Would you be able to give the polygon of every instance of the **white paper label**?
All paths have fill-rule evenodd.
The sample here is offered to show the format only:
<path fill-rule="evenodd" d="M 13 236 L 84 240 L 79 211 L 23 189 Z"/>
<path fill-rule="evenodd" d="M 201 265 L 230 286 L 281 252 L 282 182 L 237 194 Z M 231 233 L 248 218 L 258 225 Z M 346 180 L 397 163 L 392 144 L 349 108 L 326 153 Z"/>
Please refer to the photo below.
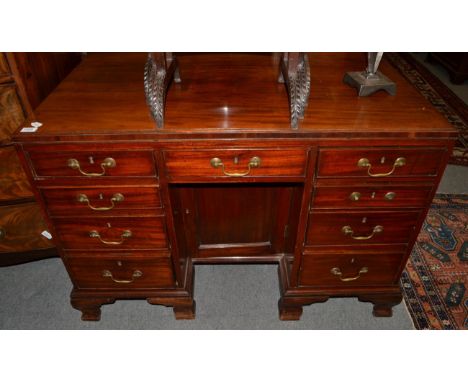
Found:
<path fill-rule="evenodd" d="M 43 124 L 41 122 L 35 121 L 33 122 L 31 122 L 31 127 L 23 127 L 20 131 L 20 132 L 25 133 L 32 133 L 37 131 L 39 127 L 41 127 Z"/>
<path fill-rule="evenodd" d="M 20 132 L 25 133 L 29 133 L 36 132 L 38 129 L 38 127 L 23 127 L 20 131 Z"/>
<path fill-rule="evenodd" d="M 40 233 L 45 237 L 50 240 L 51 238 L 52 240 L 52 235 L 46 230 L 45 230 L 42 232 Z"/>

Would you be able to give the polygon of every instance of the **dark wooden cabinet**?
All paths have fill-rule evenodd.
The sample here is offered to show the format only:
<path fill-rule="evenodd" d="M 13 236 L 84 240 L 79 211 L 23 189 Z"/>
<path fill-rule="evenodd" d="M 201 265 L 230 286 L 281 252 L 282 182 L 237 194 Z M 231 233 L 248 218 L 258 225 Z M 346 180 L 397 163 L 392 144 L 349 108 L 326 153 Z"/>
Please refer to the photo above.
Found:
<path fill-rule="evenodd" d="M 468 52 L 434 52 L 428 54 L 427 58 L 429 62 L 437 63 L 441 65 L 448 71 L 450 78 L 451 82 L 455 84 L 462 84 L 468 77 Z"/>
<path fill-rule="evenodd" d="M 10 265 L 57 255 L 53 243 L 41 233 L 47 229 L 38 205 L 35 201 L 31 187 L 20 163 L 15 149 L 11 141 L 11 135 L 28 118 L 33 118 L 34 114 L 33 110 L 76 65 L 80 60 L 80 55 L 71 53 L 0 53 L 0 265 Z"/>
<path fill-rule="evenodd" d="M 286 85 L 278 83 L 278 59 L 268 54 L 177 54 L 182 81 L 171 85 L 167 94 L 164 128 L 157 128 L 145 100 L 142 75 L 146 59 L 144 54 L 91 54 L 36 111 L 36 119 L 44 124 L 35 133 L 16 133 L 18 151 L 39 199 L 51 233 L 73 282 L 71 301 L 85 320 L 99 320 L 101 305 L 120 299 L 146 299 L 149 303 L 172 306 L 177 319 L 194 318 L 193 263 L 278 263 L 280 291 L 279 314 L 283 320 L 299 319 L 304 305 L 325 300 L 334 296 L 354 296 L 373 303 L 376 316 L 390 316 L 394 305 L 402 301 L 398 281 L 442 175 L 457 132 L 384 60 L 380 69 L 398 84 L 396 97 L 382 92 L 361 99 L 342 80 L 344 73 L 364 67 L 360 54 L 310 54 L 311 92 L 308 109 L 297 130 L 291 129 Z"/>

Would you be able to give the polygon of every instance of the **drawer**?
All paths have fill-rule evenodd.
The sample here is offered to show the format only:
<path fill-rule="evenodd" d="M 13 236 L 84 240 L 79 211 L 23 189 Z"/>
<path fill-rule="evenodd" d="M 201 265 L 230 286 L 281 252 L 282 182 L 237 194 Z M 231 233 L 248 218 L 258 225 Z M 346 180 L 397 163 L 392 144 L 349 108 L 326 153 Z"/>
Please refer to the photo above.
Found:
<path fill-rule="evenodd" d="M 0 252 L 21 252 L 39 249 L 52 248 L 54 244 L 49 240 L 40 234 L 47 229 L 46 225 L 42 217 L 39 207 L 36 203 L 27 203 L 24 204 L 0 207 Z"/>
<path fill-rule="evenodd" d="M 169 257 L 170 253 L 164 248 L 160 249 L 142 250 L 93 250 L 89 251 L 77 250 L 66 250 L 62 252 L 66 258 L 90 258 L 113 259 L 118 256 L 120 260 L 132 260 L 145 258 L 150 259 L 165 257 Z"/>
<path fill-rule="evenodd" d="M 371 148 L 367 149 L 326 149 L 320 150 L 319 156 L 317 177 L 357 177 L 381 179 L 388 177 L 414 177 L 418 176 L 429 177 L 435 177 L 437 174 L 446 153 L 446 149 L 436 148 L 426 148 L 422 149 L 404 148 L 400 149 L 392 148 Z"/>
<path fill-rule="evenodd" d="M 329 209 L 340 208 L 363 208 L 378 207 L 382 208 L 389 207 L 413 207 L 424 208 L 431 196 L 432 186 L 413 187 L 409 186 L 402 186 L 381 185 L 377 186 L 369 186 L 317 187 L 314 192 L 313 203 L 313 208 L 325 208 Z"/>
<path fill-rule="evenodd" d="M 47 176 L 62 177 L 82 177 L 91 178 L 123 176 L 156 176 L 155 164 L 152 151 L 89 151 L 51 152 L 48 150 L 40 151 L 29 151 L 28 154 L 33 167 L 35 175 L 39 177 Z"/>
<path fill-rule="evenodd" d="M 82 215 L 98 216 L 123 215 L 154 214 L 159 213 L 162 206 L 159 189 L 153 186 L 128 187 L 122 186 L 114 187 L 88 187 L 76 188 L 40 189 L 51 216 L 59 216 Z"/>
<path fill-rule="evenodd" d="M 356 211 L 322 212 L 314 210 L 310 212 L 306 236 L 306 245 L 360 245 L 375 244 L 408 243 L 415 232 L 415 228 L 419 218 L 421 211 L 398 212 L 384 211 L 373 212 L 365 211 Z"/>
<path fill-rule="evenodd" d="M 0 201 L 5 201 L 33 197 L 29 182 L 17 156 L 16 149 L 12 146 L 8 146 L 6 147 L 0 148 Z"/>
<path fill-rule="evenodd" d="M 137 258 L 129 259 L 125 257 L 116 256 L 113 258 L 105 258 L 79 257 L 67 258 L 64 260 L 68 271 L 75 286 L 81 289 L 142 289 L 165 288 L 175 288 L 175 280 L 170 257 L 150 259 L 144 258 Z"/>
<path fill-rule="evenodd" d="M 205 178 L 228 179 L 272 177 L 305 177 L 307 158 L 307 151 L 303 149 L 269 150 L 257 149 L 228 149 L 223 150 L 178 151 L 165 151 L 164 153 L 167 176 L 170 180 Z"/>
<path fill-rule="evenodd" d="M 381 252 L 369 253 L 364 252 L 358 253 L 342 253 L 338 250 L 337 253 L 307 253 L 303 255 L 299 275 L 299 286 L 339 287 L 344 288 L 371 285 L 388 285 L 396 283 L 398 281 L 400 265 L 404 258 L 404 253 Z"/>
<path fill-rule="evenodd" d="M 55 230 L 64 249 L 106 249 L 113 250 L 167 248 L 168 245 L 164 220 L 164 216 L 157 217 L 143 217 L 125 218 L 121 217 L 103 218 L 54 218 Z"/>

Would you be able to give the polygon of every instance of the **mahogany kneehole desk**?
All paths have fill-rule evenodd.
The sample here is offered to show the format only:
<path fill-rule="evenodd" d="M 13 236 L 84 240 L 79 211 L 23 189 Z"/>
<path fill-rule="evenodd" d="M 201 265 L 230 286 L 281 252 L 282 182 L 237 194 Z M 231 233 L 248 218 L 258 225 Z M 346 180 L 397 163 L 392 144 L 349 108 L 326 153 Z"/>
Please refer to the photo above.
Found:
<path fill-rule="evenodd" d="M 157 128 L 146 103 L 142 80 L 146 54 L 91 54 L 37 109 L 36 120 L 44 124 L 34 133 L 16 133 L 17 148 L 74 286 L 70 303 L 82 312 L 82 320 L 100 320 L 100 306 L 121 299 L 146 299 L 149 303 L 172 306 L 177 319 L 195 318 L 193 264 L 244 263 L 277 263 L 280 289 L 279 315 L 282 320 L 299 320 L 303 306 L 335 296 L 351 296 L 373 303 L 375 316 L 392 316 L 392 307 L 402 300 L 398 281 L 422 224 L 450 154 L 457 132 L 385 61 L 380 69 L 397 83 L 396 97 L 382 92 L 363 98 L 341 81 L 345 72 L 362 69 L 366 57 L 360 54 L 308 54 L 311 76 L 311 93 L 308 107 L 298 129 L 291 130 L 286 86 L 277 82 L 278 63 L 272 54 L 226 54 L 178 55 L 182 81 L 171 85 L 167 94 L 164 128 Z"/>

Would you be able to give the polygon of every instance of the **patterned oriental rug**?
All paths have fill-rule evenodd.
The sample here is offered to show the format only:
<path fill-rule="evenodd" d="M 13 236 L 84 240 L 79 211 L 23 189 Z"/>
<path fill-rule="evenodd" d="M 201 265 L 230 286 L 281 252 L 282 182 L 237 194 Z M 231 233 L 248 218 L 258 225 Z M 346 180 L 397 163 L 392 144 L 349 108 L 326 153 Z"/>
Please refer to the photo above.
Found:
<path fill-rule="evenodd" d="M 404 77 L 427 99 L 431 102 L 438 111 L 442 113 L 445 117 L 459 132 L 459 137 L 456 142 L 454 148 L 453 153 L 448 162 L 452 164 L 468 166 L 468 106 L 454 93 L 423 65 L 414 58 L 408 53 L 385 53 L 384 56 L 393 66 L 397 68 Z"/>
<path fill-rule="evenodd" d="M 401 283 L 404 299 L 414 323 L 416 329 L 468 329 L 468 195 L 459 195 L 437 194 L 433 201 L 430 209 L 401 279 Z"/>

